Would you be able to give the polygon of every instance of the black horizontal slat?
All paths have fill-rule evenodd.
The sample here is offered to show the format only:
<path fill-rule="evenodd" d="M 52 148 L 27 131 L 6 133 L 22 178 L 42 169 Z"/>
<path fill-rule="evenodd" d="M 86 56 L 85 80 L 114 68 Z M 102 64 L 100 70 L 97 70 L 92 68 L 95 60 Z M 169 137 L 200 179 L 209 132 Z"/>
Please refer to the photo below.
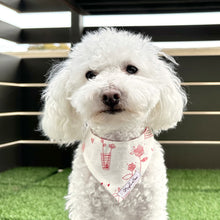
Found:
<path fill-rule="evenodd" d="M 73 145 L 69 147 L 61 147 L 54 144 L 38 145 L 40 144 L 25 144 L 23 145 L 22 146 L 22 158 L 23 166 L 55 166 L 59 168 L 61 168 L 70 167 L 73 159 L 73 152 L 77 145 Z"/>
<path fill-rule="evenodd" d="M 162 140 L 200 140 L 205 141 L 220 141 L 220 137 L 219 133 L 220 129 L 220 115 L 185 115 L 183 121 L 177 125 L 176 129 L 171 129 L 167 131 L 161 133 L 157 139 Z"/>
<path fill-rule="evenodd" d="M 183 80 L 185 82 L 220 82 L 220 76 L 219 72 L 220 66 L 220 56 L 176 56 L 174 57 L 179 65 L 176 69 L 177 72 Z M 23 59 L 20 67 L 22 71 L 21 76 L 21 82 L 29 82 L 33 83 L 35 82 L 44 83 L 46 78 L 45 75 L 48 71 L 50 67 L 64 60 L 66 58 L 33 58 L 29 59 Z M 12 74 L 14 69 L 16 69 L 17 61 L 16 59 L 12 59 L 9 64 L 9 68 L 12 69 Z M 0 58 L 0 65 L 2 68 L 3 64 L 6 71 L 7 69 L 7 59 L 1 60 Z M 15 67 L 13 69 L 13 62 L 15 63 Z M 56 51 L 53 52 L 56 53 Z M 11 56 L 6 56 L 9 57 Z"/>
<path fill-rule="evenodd" d="M 2 54 L 0 54 L 0 69 L 1 67 L 0 81 L 10 82 L 39 83 L 43 83 L 45 82 L 48 70 L 54 65 L 64 60 L 66 58 L 36 58 L 22 59 L 20 64 L 20 59 L 15 57 Z M 220 76 L 219 72 L 220 66 L 220 56 L 174 56 L 179 65 L 176 69 L 177 72 L 180 76 L 185 82 L 220 82 Z M 16 72 L 19 70 L 21 72 Z M 56 51 L 53 52 L 56 53 Z"/>
<path fill-rule="evenodd" d="M 219 72 L 220 68 L 220 56 L 178 56 L 174 57 L 179 65 L 177 69 L 178 74 L 182 77 L 185 82 L 220 82 L 220 76 Z"/>
<path fill-rule="evenodd" d="M 47 28 L 25 29 L 21 29 L 10 24 L 0 21 L 0 38 L 1 38 L 19 43 L 60 43 L 71 42 L 71 33 L 70 28 Z"/>
<path fill-rule="evenodd" d="M 108 1 L 99 1 L 65 0 L 65 1 L 59 0 L 16 0 L 10 1 L 4 0 L 0 0 L 0 2 L 7 6 L 19 11 L 26 12 L 31 12 L 54 11 L 65 11 L 69 10 L 69 5 L 76 10 L 84 14 L 114 14 L 135 13 L 147 13 L 182 12 L 186 12 L 201 11 L 205 12 L 210 11 L 217 11 L 220 9 L 220 5 L 219 1 L 215 0 L 210 1 L 206 0 L 188 1 L 181 0 L 171 1 L 152 1 L 147 0 L 143 1 L 118 1 L 114 0 Z M 66 2 L 69 4 L 64 4 Z"/>
<path fill-rule="evenodd" d="M 70 42 L 70 28 L 40 28 L 36 29 L 22 29 L 21 35 L 21 39 L 20 43 L 57 43 Z"/>
<path fill-rule="evenodd" d="M 22 108 L 22 102 L 21 93 L 21 89 L 16 87 L 0 86 L 0 113 L 4 112 L 17 111 Z"/>
<path fill-rule="evenodd" d="M 52 166 L 60 168 L 60 169 L 68 167 L 71 167 L 71 163 L 73 159 L 73 153 L 76 148 L 77 144 L 73 144 L 72 146 L 66 147 L 61 147 L 57 145 L 53 144 L 15 144 L 17 145 L 7 146 L 9 147 L 0 148 L 0 172 L 9 169 L 19 166 L 48 166 L 52 167 Z"/>
<path fill-rule="evenodd" d="M 47 140 L 46 136 L 45 138 L 41 131 L 39 131 L 39 116 L 22 116 L 20 117 L 21 121 L 21 126 L 22 130 L 21 139 L 26 140 Z"/>
<path fill-rule="evenodd" d="M 16 42 L 20 42 L 21 39 L 20 38 L 21 29 L 12 25 L 7 23 L 0 20 L 0 38 L 1 38 L 12 41 Z"/>
<path fill-rule="evenodd" d="M 89 0 L 75 0 L 75 3 L 82 6 L 83 5 L 100 5 L 98 6 L 104 5 L 102 6 L 115 4 L 120 5 L 133 5 L 152 4 L 159 4 L 157 5 L 163 4 L 170 5 L 179 3 L 178 4 L 184 3 L 185 4 L 199 4 L 204 3 L 206 2 L 212 4 L 212 5 L 216 3 L 216 4 L 219 3 L 219 0 L 192 0 L 194 1 L 186 0 L 171 0 L 173 1 L 167 0 L 135 0 L 137 1 L 131 0 L 108 0 L 110 1 L 96 0 L 93 1 Z M 197 6 L 200 7 L 199 5 Z"/>
<path fill-rule="evenodd" d="M 20 122 L 21 118 L 17 117 L 0 117 L 0 144 L 4 144 L 10 142 L 19 140 L 21 136 L 21 131 Z"/>
<path fill-rule="evenodd" d="M 149 0 L 127 1 L 120 0 L 120 1 L 113 0 L 109 1 L 103 1 L 99 0 L 95 1 L 79 0 L 71 1 L 73 0 L 65 0 L 68 2 L 75 8 L 75 7 L 82 11 L 80 13 L 89 14 L 122 14 L 129 13 L 133 14 L 138 13 L 165 13 L 188 12 L 201 11 L 205 12 L 210 11 L 217 11 L 220 9 L 220 5 L 219 1 L 215 0 L 210 1 L 206 0 L 185 1 L 183 0 L 166 1 L 156 0 L 155 1 Z"/>
<path fill-rule="evenodd" d="M 219 72 L 220 66 L 220 56 L 176 56 L 174 57 L 179 65 L 176 69 L 177 72 L 183 80 L 185 82 L 220 82 L 220 76 Z M 36 82 L 41 83 L 45 82 L 47 73 L 50 68 L 54 65 L 64 60 L 66 58 L 33 58 L 29 59 L 23 59 L 21 62 L 20 69 L 23 71 L 20 73 L 21 77 L 21 82 L 25 82 L 36 83 Z M 2 64 L 0 58 L 0 66 L 4 66 L 5 70 L 7 70 L 7 59 L 2 60 Z M 14 60 L 12 59 L 9 64 L 13 62 L 16 64 L 16 59 Z M 9 67 L 10 69 L 13 65 Z M 56 53 L 56 51 L 53 52 Z"/>
<path fill-rule="evenodd" d="M 218 145 L 204 144 L 191 144 L 187 145 L 179 144 L 163 144 L 163 147 L 165 151 L 165 160 L 166 166 L 169 168 L 182 169 L 219 169 L 220 167 L 220 162 L 219 158 L 220 152 L 220 144 Z"/>
<path fill-rule="evenodd" d="M 165 161 L 167 168 L 186 169 L 186 168 L 191 169 L 198 169 L 196 168 L 205 169 L 220 169 L 220 162 L 219 158 L 220 150 L 220 145 L 167 145 L 167 144 L 163 146 L 165 153 Z M 59 168 L 70 167 L 73 159 L 73 155 L 75 148 L 76 150 L 77 145 L 66 148 L 61 148 L 56 145 L 49 144 L 45 145 L 27 144 L 29 145 L 23 145 L 23 150 L 22 155 L 23 161 L 23 165 L 30 166 L 58 166 Z"/>
<path fill-rule="evenodd" d="M 66 11 L 70 10 L 67 4 L 65 4 L 65 1 L 59 0 L 9 0 L 0 0 L 0 4 L 1 3 L 15 10 L 23 12 L 38 12 L 57 11 Z"/>
<path fill-rule="evenodd" d="M 198 141 L 198 140 L 205 141 L 220 141 L 220 137 L 219 133 L 220 127 L 220 115 L 185 115 L 183 121 L 180 123 L 178 125 L 175 129 L 171 129 L 167 131 L 161 133 L 156 139 L 161 140 L 165 140 Z M 23 137 L 26 139 L 42 139 L 40 132 L 36 131 L 39 122 L 38 121 L 38 117 L 36 116 L 22 116 L 22 120 L 23 128 L 24 132 L 25 132 Z"/>
<path fill-rule="evenodd" d="M 219 103 L 220 86 L 188 86 L 186 87 L 184 86 L 187 93 L 188 99 L 187 111 L 220 111 L 220 101 Z M 19 89 L 22 93 L 21 98 L 22 96 L 22 101 L 20 107 L 18 104 L 19 104 L 18 100 L 13 99 L 10 103 L 12 103 L 12 104 L 9 109 L 13 110 L 13 107 L 18 106 L 16 109 L 18 111 L 38 111 L 43 108 L 42 107 L 42 103 L 40 100 L 42 92 L 44 89 L 44 87 L 28 87 L 26 88 L 22 88 L 15 90 L 14 95 Z M 8 93 L 10 93 L 11 89 L 7 89 L 6 98 L 5 103 L 9 102 L 8 97 L 9 97 Z M 13 105 L 13 102 L 15 102 L 17 101 L 17 105 Z M 1 100 L 3 100 L 5 96 L 3 96 Z"/>
<path fill-rule="evenodd" d="M 220 8 L 220 4 L 213 5 L 206 3 L 200 3 L 200 6 L 195 3 L 190 5 L 182 4 L 175 5 L 159 4 L 146 4 L 126 5 L 122 5 L 114 4 L 106 6 L 94 5 L 89 5 L 81 6 L 80 8 L 84 11 L 85 11 L 89 14 L 93 15 L 98 14 L 130 14 L 161 13 L 170 13 L 191 12 L 202 12 L 206 11 L 207 12 L 218 11 Z"/>
<path fill-rule="evenodd" d="M 131 31 L 137 33 L 142 33 L 142 34 L 151 36 L 153 41 L 202 41 L 215 40 L 219 40 L 220 36 L 220 25 L 182 25 L 180 26 L 138 26 L 130 27 L 126 26 L 122 27 L 116 27 L 117 29 L 121 29 Z M 83 32 L 84 34 L 89 31 L 97 30 L 99 28 L 93 27 L 86 27 Z"/>
<path fill-rule="evenodd" d="M 220 82 L 220 76 L 219 72 L 220 66 L 220 56 L 174 56 L 179 65 L 176 69 L 177 72 L 180 76 L 185 82 Z M 20 82 L 41 83 L 45 82 L 47 73 L 50 68 L 54 65 L 64 60 L 66 58 L 32 58 L 30 59 L 23 59 L 21 62 L 20 69 L 22 70 Z M 19 60 L 10 56 L 1 55 L 0 64 L 1 68 L 4 68 L 4 72 L 8 71 L 7 76 L 10 69 L 10 75 L 16 70 Z M 6 68 L 9 63 L 9 69 Z M 6 75 L 2 74 L 1 77 Z M 56 53 L 56 51 L 53 52 Z"/>
<path fill-rule="evenodd" d="M 220 167 L 219 152 L 220 154 L 220 145 L 174 145 L 167 145 L 167 144 L 163 146 L 165 153 L 165 163 L 168 168 L 174 168 L 179 169 L 183 168 L 194 169 L 200 168 L 201 169 L 219 169 Z M 77 145 L 66 148 L 63 147 L 61 148 L 56 145 L 51 144 L 43 145 L 30 144 L 26 145 L 23 145 L 23 165 L 30 166 L 57 166 L 61 168 L 67 167 L 71 167 L 71 162 L 73 159 L 73 153 Z"/>
<path fill-rule="evenodd" d="M 9 0 L 11 1 L 5 0 L 0 0 L 0 3 L 6 6 L 15 10 L 19 10 L 21 2 L 21 0 Z"/>
<path fill-rule="evenodd" d="M 187 89 L 186 89 L 188 97 L 188 103 L 187 110 L 190 111 L 220 111 L 220 103 L 219 99 L 220 91 L 220 85 L 218 86 L 187 86 Z"/>
<path fill-rule="evenodd" d="M 18 72 L 19 67 L 20 63 L 20 58 L 3 54 L 0 53 L 0 82 L 16 82 L 20 81 L 20 76 Z"/>
<path fill-rule="evenodd" d="M 20 5 L 20 10 L 23 12 L 38 12 L 55 11 L 66 11 L 70 10 L 67 4 L 65 4 L 65 1 L 61 0 L 23 0 L 21 6 Z"/>
<path fill-rule="evenodd" d="M 27 144 L 23 145 L 17 145 L 4 148 L 0 148 L 0 171 L 1 171 L 18 166 L 55 166 L 61 168 L 70 167 L 73 157 L 74 150 L 76 146 L 65 148 L 63 147 L 61 148 L 56 145 L 52 144 L 43 145 L 33 144 Z M 220 150 L 220 145 L 204 145 L 198 144 L 188 145 L 184 145 L 162 144 L 165 151 L 165 161 L 167 168 L 186 169 L 198 169 L 196 168 L 205 169 L 220 169 L 220 162 L 219 158 Z"/>
<path fill-rule="evenodd" d="M 15 146 L 3 147 L 5 148 L 0 148 L 0 172 L 10 169 L 11 169 L 18 166 L 22 166 L 22 150 L 21 145 L 13 145 Z"/>
<path fill-rule="evenodd" d="M 21 95 L 22 99 L 21 104 L 22 107 L 21 107 L 20 111 L 38 111 L 42 109 L 41 95 L 43 91 L 44 88 L 42 87 L 24 87 L 26 88 L 21 88 Z"/>
<path fill-rule="evenodd" d="M 27 59 L 22 59 L 20 66 L 20 82 L 27 83 L 45 83 L 46 80 L 48 76 L 50 68 L 51 69 L 52 66 L 58 64 L 66 58 L 29 58 Z M 56 54 L 56 50 L 52 53 Z"/>
<path fill-rule="evenodd" d="M 50 70 L 52 66 L 58 64 L 66 58 L 35 58 L 21 59 L 17 57 L 13 56 L 5 55 L 0 53 L 0 82 L 4 82 L 23 83 L 45 83 L 46 80 L 48 76 Z M 56 54 L 56 50 L 54 50 L 53 54 Z"/>

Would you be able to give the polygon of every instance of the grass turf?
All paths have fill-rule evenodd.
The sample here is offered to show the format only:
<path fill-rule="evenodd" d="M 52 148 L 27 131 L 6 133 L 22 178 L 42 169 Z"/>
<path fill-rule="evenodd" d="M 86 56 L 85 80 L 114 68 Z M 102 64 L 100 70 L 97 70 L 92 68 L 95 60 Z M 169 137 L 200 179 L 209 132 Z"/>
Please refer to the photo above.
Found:
<path fill-rule="evenodd" d="M 45 168 L 21 167 L 15 169 L 0 173 L 0 220 L 67 220 L 68 213 L 64 209 L 65 201 L 63 198 L 67 191 L 67 178 L 70 172 L 70 169 L 66 169 L 62 172 L 56 172 L 57 168 Z M 171 220 L 220 220 L 220 170 L 168 170 L 169 186 L 168 211 Z"/>

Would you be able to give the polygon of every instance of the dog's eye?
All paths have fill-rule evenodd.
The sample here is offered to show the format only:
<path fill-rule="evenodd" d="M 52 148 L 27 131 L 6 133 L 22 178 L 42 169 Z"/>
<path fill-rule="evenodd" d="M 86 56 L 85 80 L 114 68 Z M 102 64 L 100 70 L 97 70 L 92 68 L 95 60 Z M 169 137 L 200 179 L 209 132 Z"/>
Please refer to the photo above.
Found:
<path fill-rule="evenodd" d="M 127 73 L 132 74 L 133 74 L 137 73 L 138 69 L 138 68 L 132 65 L 127 65 L 126 69 Z"/>
<path fill-rule="evenodd" d="M 88 71 L 85 76 L 86 76 L 87 79 L 92 79 L 96 77 L 96 73 L 92 71 Z"/>

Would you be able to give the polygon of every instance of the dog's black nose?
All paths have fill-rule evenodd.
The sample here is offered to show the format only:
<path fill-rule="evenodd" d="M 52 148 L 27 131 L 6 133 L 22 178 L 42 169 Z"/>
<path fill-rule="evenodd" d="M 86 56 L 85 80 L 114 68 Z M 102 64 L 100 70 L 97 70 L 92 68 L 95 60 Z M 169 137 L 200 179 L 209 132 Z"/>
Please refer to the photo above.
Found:
<path fill-rule="evenodd" d="M 115 90 L 113 91 L 108 91 L 104 93 L 103 92 L 102 100 L 104 104 L 112 108 L 119 103 L 121 95 L 119 91 L 115 91 Z"/>

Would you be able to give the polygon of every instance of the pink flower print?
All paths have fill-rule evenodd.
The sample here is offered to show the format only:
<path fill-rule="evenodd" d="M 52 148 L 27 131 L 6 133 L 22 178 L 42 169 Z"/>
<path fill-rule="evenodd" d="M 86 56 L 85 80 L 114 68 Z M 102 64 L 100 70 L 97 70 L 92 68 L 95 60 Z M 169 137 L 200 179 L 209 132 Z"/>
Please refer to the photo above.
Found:
<path fill-rule="evenodd" d="M 139 158 L 140 162 L 140 172 L 141 174 L 141 170 L 142 168 L 141 163 L 147 161 L 148 159 L 148 157 L 140 158 L 142 157 L 144 153 L 144 149 L 143 146 L 139 145 L 135 148 L 133 145 L 133 149 L 131 153 L 129 154 L 137 156 Z"/>
<path fill-rule="evenodd" d="M 139 145 L 138 144 L 137 148 L 133 147 L 133 152 L 129 153 L 132 155 L 134 154 L 135 156 L 140 157 L 144 154 L 144 151 L 143 146 Z"/>
<path fill-rule="evenodd" d="M 113 149 L 116 148 L 115 144 L 109 144 L 109 148 Z"/>
<path fill-rule="evenodd" d="M 120 195 L 119 197 L 118 192 L 120 192 L 120 188 L 119 186 L 117 190 L 116 189 L 114 194 L 113 192 L 113 196 L 117 199 L 118 203 L 120 200 Z"/>
<path fill-rule="evenodd" d="M 105 147 L 107 145 L 104 143 L 104 139 L 101 139 L 102 146 Z"/>
<path fill-rule="evenodd" d="M 129 163 L 131 164 L 128 164 L 128 170 L 130 171 L 132 171 L 122 177 L 123 180 L 128 180 L 134 175 L 134 171 L 136 167 L 137 166 L 133 163 Z"/>
<path fill-rule="evenodd" d="M 128 165 L 128 171 L 129 169 L 132 173 L 136 167 L 137 166 L 133 163 L 132 163 Z"/>
<path fill-rule="evenodd" d="M 141 159 L 141 162 L 145 162 L 148 158 L 149 157 L 143 157 L 145 158 Z"/>
<path fill-rule="evenodd" d="M 101 159 L 102 167 L 105 170 L 109 170 L 110 168 L 111 158 L 111 154 L 113 149 L 117 147 L 113 144 L 110 144 L 108 145 L 110 149 L 109 151 L 107 147 L 106 149 L 106 144 L 105 144 L 103 139 L 101 139 L 102 147 Z M 104 149 L 105 147 L 105 151 Z"/>

